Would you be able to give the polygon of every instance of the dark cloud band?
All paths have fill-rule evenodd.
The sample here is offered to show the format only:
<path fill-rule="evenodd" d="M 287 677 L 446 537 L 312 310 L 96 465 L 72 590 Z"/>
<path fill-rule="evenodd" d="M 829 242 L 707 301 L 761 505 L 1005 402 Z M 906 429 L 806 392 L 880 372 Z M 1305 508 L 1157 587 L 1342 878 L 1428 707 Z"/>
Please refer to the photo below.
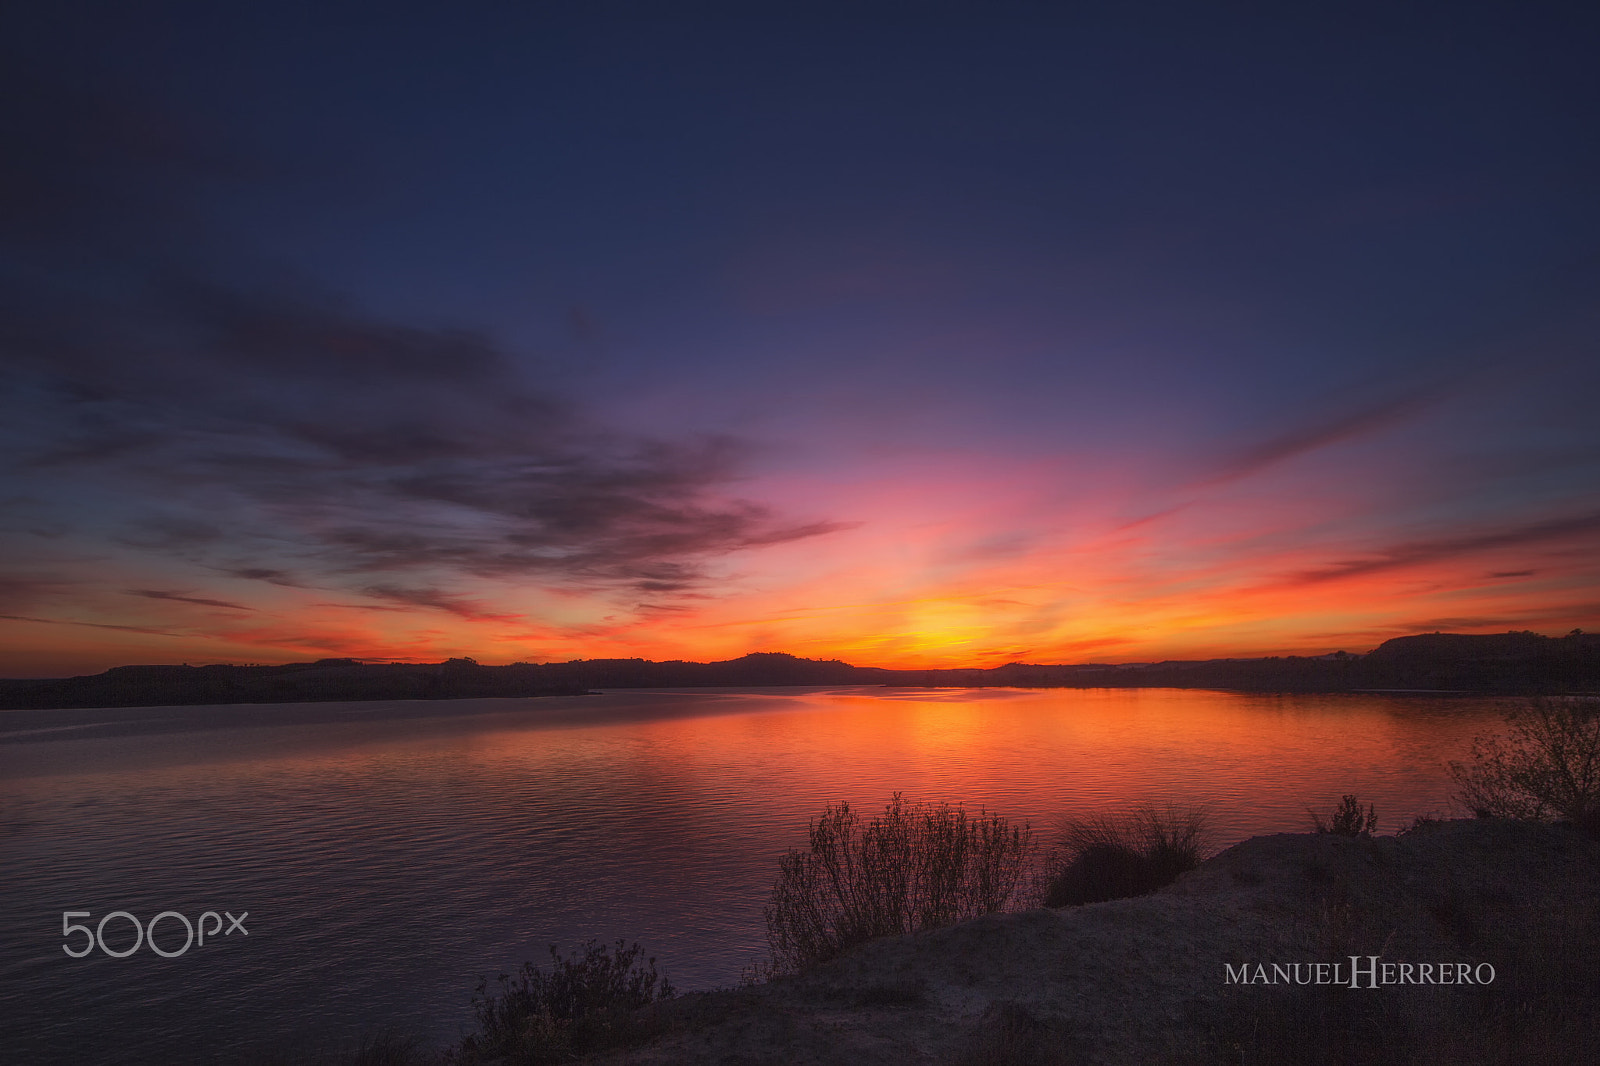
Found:
<path fill-rule="evenodd" d="M 5 186 L 35 206 L 7 213 L 0 241 L 9 283 L 0 312 L 0 413 L 31 431 L 17 437 L 8 476 L 20 485 L 68 485 L 76 507 L 127 548 L 185 558 L 236 577 L 285 585 L 305 583 L 347 587 L 374 597 L 486 620 L 500 615 L 448 592 L 448 582 L 463 575 L 630 590 L 656 597 L 689 591 L 703 583 L 707 558 L 827 533 L 833 522 L 785 522 L 764 505 L 731 498 L 726 489 L 747 457 L 744 443 L 721 436 L 663 442 L 601 428 L 580 404 L 535 383 L 537 370 L 471 329 L 423 328 L 366 316 L 303 283 L 263 282 L 258 265 L 224 251 L 181 206 L 185 194 L 215 177 L 215 154 L 174 134 L 154 150 L 130 132 L 151 117 L 131 107 L 41 92 L 34 86 L 31 120 L 17 128 Z M 138 588 L 133 596 L 244 610 L 237 602 Z M 80 145 L 76 133 L 88 119 L 101 134 Z"/>

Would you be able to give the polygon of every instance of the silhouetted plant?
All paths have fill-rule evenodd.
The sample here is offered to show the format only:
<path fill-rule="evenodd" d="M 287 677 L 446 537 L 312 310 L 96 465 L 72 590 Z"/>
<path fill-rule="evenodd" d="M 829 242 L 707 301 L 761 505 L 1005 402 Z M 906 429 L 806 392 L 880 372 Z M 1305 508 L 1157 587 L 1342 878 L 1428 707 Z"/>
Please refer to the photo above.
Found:
<path fill-rule="evenodd" d="M 1405 833 L 1413 832 L 1430 827 L 1442 824 L 1444 820 L 1440 814 L 1436 813 L 1414 815 L 1412 823 L 1408 829 L 1401 831 Z"/>
<path fill-rule="evenodd" d="M 847 803 L 830 806 L 809 827 L 809 849 L 791 851 L 782 859 L 765 915 L 775 970 L 791 972 L 832 957 L 866 940 L 945 925 L 1003 908 L 1015 897 L 1035 849 L 1028 825 L 1013 826 L 1002 817 L 981 811 L 976 816 L 950 804 L 912 805 L 897 792 L 881 816 L 864 825 Z"/>
<path fill-rule="evenodd" d="M 1473 741 L 1470 763 L 1450 762 L 1449 772 L 1460 788 L 1456 798 L 1477 815 L 1536 820 L 1562 818 L 1593 831 L 1600 829 L 1600 707 L 1591 702 L 1557 698 L 1536 698 L 1505 713 L 1509 734 L 1480 736 Z"/>
<path fill-rule="evenodd" d="M 1157 807 L 1147 803 L 1128 812 L 1070 819 L 1064 823 L 1059 850 L 1045 888 L 1043 906 L 1054 907 L 1083 904 L 1144 895 L 1168 884 L 1200 863 L 1205 847 L 1207 816 L 1202 808 Z"/>
<path fill-rule="evenodd" d="M 463 1039 L 455 1060 L 466 1065 L 491 1062 L 522 1066 L 568 1061 L 586 1052 L 625 1043 L 636 1033 L 632 1013 L 653 1002 L 676 995 L 670 982 L 657 977 L 654 957 L 640 963 L 641 947 L 618 940 L 614 950 L 590 940 L 581 957 L 564 958 L 551 946 L 552 967 L 548 973 L 526 962 L 516 976 L 500 974 L 498 991 L 490 990 L 487 979 L 481 980 L 472 1003 L 479 1030 Z"/>
<path fill-rule="evenodd" d="M 1364 810 L 1355 794 L 1344 794 L 1330 821 L 1325 822 L 1317 811 L 1309 811 L 1315 832 L 1319 834 L 1333 834 L 1353 837 L 1370 836 L 1377 828 L 1377 818 L 1374 805 L 1369 804 Z"/>

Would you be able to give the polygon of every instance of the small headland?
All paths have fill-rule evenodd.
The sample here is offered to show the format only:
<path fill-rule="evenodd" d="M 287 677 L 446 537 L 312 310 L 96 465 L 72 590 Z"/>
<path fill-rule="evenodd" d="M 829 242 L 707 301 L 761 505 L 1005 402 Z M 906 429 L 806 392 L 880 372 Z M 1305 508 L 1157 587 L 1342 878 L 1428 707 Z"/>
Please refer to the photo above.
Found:
<path fill-rule="evenodd" d="M 1152 895 L 1071 907 L 993 914 L 948 927 L 865 943 L 826 963 L 746 988 L 688 995 L 655 1004 L 644 1011 L 655 1040 L 592 1061 L 619 1064 L 887 1064 L 1394 1063 L 1580 1062 L 1600 1021 L 1600 842 L 1569 826 L 1477 819 L 1424 823 L 1398 836 L 1373 838 L 1329 833 L 1265 835 L 1234 845 Z"/>

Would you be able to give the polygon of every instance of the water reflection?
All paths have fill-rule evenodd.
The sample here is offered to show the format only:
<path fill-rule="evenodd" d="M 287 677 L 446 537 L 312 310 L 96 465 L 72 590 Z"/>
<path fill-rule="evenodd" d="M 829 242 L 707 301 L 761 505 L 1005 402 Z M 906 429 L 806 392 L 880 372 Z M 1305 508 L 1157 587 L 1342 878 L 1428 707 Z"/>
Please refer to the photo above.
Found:
<path fill-rule="evenodd" d="M 840 798 L 870 810 L 901 790 L 911 799 L 954 800 L 1047 826 L 1061 814 L 1151 798 L 1210 804 L 1220 844 L 1263 832 L 1304 829 L 1307 805 L 1326 808 L 1352 790 L 1377 806 L 1384 832 L 1449 805 L 1443 764 L 1497 718 L 1491 702 L 1368 696 L 1258 696 L 1186 690 L 931 690 L 860 689 L 632 692 L 568 699 L 63 712 L 41 729 L 113 722 L 115 735 L 28 734 L 0 744 L 0 942 L 0 1040 L 29 1060 L 162 1061 L 177 1049 L 279 1040 L 307 1031 L 352 1032 L 371 1022 L 407 1018 L 446 1038 L 462 1023 L 475 978 L 590 937 L 640 939 L 680 987 L 723 986 L 763 950 L 761 906 L 781 852 L 803 840 L 806 819 Z M 202 910 L 250 911 L 250 935 L 167 960 L 143 950 L 125 959 L 65 957 L 59 933 L 63 910 L 198 913 Z"/>

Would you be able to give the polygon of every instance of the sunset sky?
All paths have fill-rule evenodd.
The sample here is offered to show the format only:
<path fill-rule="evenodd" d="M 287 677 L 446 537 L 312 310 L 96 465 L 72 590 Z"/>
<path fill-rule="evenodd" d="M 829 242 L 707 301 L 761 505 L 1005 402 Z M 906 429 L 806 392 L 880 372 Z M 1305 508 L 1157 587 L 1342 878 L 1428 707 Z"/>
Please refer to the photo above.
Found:
<path fill-rule="evenodd" d="M 1363 651 L 1397 634 L 1600 628 L 1600 9 L 1571 3 L 1266 5 L 922 3 L 87 3 L 6 4 L 0 21 L 0 676 L 56 676 L 127 663 L 281 662 L 332 656 L 408 660 L 724 659 L 763 650 L 883 666 L 1074 662 Z"/>

